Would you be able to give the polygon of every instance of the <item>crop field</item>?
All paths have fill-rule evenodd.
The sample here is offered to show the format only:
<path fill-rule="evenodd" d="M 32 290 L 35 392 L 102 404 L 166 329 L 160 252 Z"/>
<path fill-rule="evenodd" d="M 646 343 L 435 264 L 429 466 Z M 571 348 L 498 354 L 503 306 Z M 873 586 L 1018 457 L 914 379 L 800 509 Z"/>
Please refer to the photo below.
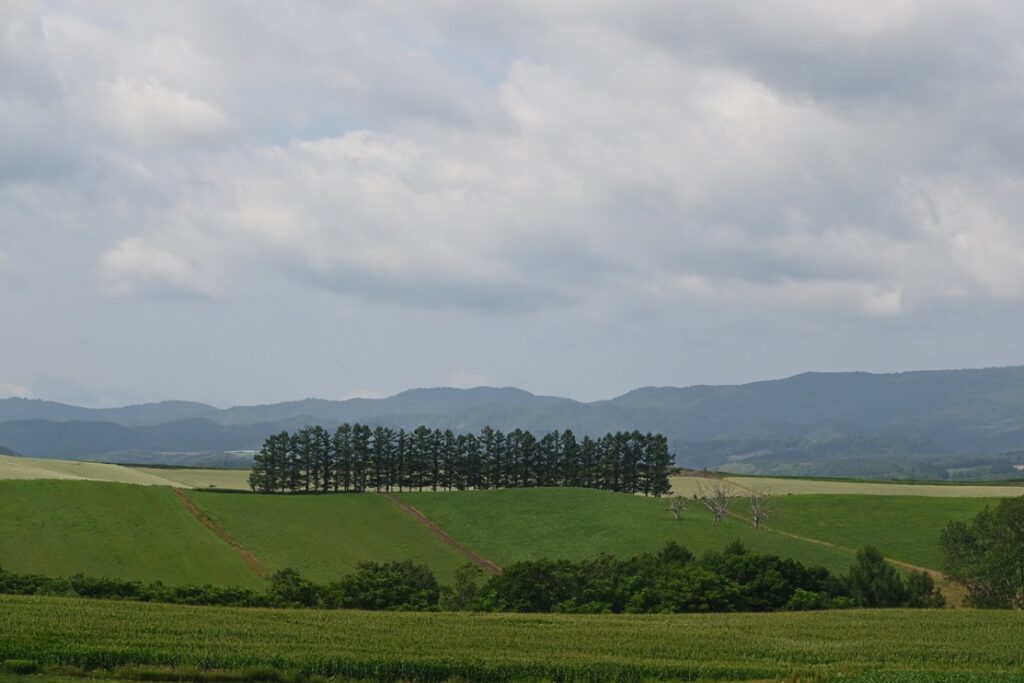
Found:
<path fill-rule="evenodd" d="M 218 525 L 257 556 L 270 571 L 291 567 L 313 580 L 322 582 L 336 580 L 353 569 L 358 561 L 414 560 L 428 565 L 442 581 L 449 581 L 456 568 L 468 561 L 383 496 L 374 494 L 353 494 L 294 496 L 280 495 L 269 496 L 193 491 L 188 494 L 196 505 Z"/>
<path fill-rule="evenodd" d="M 34 480 L 45 479 L 102 481 L 119 483 L 190 488 L 248 489 L 248 470 L 226 469 L 140 467 L 93 462 L 40 458 L 32 458 L 0 455 L 0 480 Z"/>
<path fill-rule="evenodd" d="M 814 479 L 736 476 L 725 476 L 724 479 L 740 490 L 755 488 L 774 495 L 839 494 L 852 495 L 945 497 L 962 498 L 998 498 L 1024 495 L 1024 483 L 1010 484 L 949 484 L 905 483 L 866 481 L 846 481 L 838 479 Z M 697 476 L 676 476 L 670 478 L 674 493 L 690 497 L 695 494 L 701 485 L 706 486 L 709 482 L 708 478 Z"/>
<path fill-rule="evenodd" d="M 8 456 L 0 455 L 0 480 L 34 480 L 45 479 L 105 481 L 147 485 L 173 486 L 177 484 L 161 475 L 168 470 L 144 471 L 113 464 Z"/>
<path fill-rule="evenodd" d="M 67 576 L 77 573 L 145 581 L 162 581 L 168 584 L 217 584 L 255 587 L 262 584 L 232 548 L 196 521 L 170 488 L 85 481 L 0 481 L 0 566 L 14 572 Z"/>
<path fill-rule="evenodd" d="M 248 479 L 250 470 L 229 469 L 171 468 L 125 467 L 123 469 L 131 470 L 162 478 L 174 486 L 199 489 L 206 489 L 210 488 L 234 490 L 249 490 Z"/>
<path fill-rule="evenodd" d="M 392 680 L 441 680 L 458 676 L 475 680 L 637 680 L 646 679 L 703 680 L 773 680 L 798 676 L 849 681 L 1024 681 L 1024 651 L 1020 648 L 1021 616 L 1014 612 L 951 610 L 924 613 L 912 610 L 859 610 L 804 613 L 681 615 L 532 615 L 240 609 L 35 597 L 0 596 L 0 659 L 29 659 L 46 667 L 63 666 L 130 672 L 132 667 L 188 667 L 229 670 L 263 667 L 330 676 Z"/>

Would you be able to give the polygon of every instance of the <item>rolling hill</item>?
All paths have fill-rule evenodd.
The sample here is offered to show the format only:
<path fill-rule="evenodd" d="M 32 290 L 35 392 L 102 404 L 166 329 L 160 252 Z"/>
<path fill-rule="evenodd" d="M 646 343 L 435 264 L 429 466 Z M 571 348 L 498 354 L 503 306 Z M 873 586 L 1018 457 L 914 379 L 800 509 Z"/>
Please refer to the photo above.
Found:
<path fill-rule="evenodd" d="M 1024 367 L 891 373 L 808 373 L 784 379 L 733 386 L 647 387 L 607 400 L 584 403 L 564 398 L 537 396 L 515 388 L 415 389 L 385 399 L 312 400 L 220 409 L 198 403 L 174 401 L 116 408 L 88 409 L 44 401 L 21 399 L 0 399 L 0 441 L 26 455 L 130 462 L 232 464 L 245 466 L 245 461 L 227 452 L 257 449 L 268 433 L 315 423 L 331 427 L 344 421 L 411 428 L 420 424 L 474 433 L 487 424 L 503 431 L 519 427 L 538 432 L 570 428 L 579 435 L 621 430 L 659 431 L 667 435 L 680 465 L 753 473 L 953 479 L 1020 477 L 1013 465 L 1024 464 Z"/>
<path fill-rule="evenodd" d="M 623 557 L 654 551 L 672 539 L 697 553 L 720 548 L 737 539 L 756 552 L 776 554 L 844 573 L 857 547 L 872 543 L 895 560 L 936 570 L 938 532 L 948 521 L 969 519 L 992 499 L 913 496 L 833 495 L 794 495 L 777 497 L 767 529 L 755 530 L 745 521 L 742 500 L 736 500 L 733 516 L 714 529 L 709 512 L 692 502 L 680 521 L 668 514 L 665 500 L 586 489 L 548 488 L 436 493 L 396 493 L 393 498 L 425 515 L 436 527 L 430 528 L 412 512 L 382 494 L 259 495 L 84 481 L 0 481 L 0 566 L 16 572 L 64 576 L 79 573 L 149 581 L 254 586 L 272 571 L 292 567 L 316 581 L 327 582 L 351 571 L 358 562 L 412 559 L 430 566 L 442 581 L 450 581 L 455 569 L 472 558 L 502 564 L 541 557 L 580 559 L 607 553 Z"/>

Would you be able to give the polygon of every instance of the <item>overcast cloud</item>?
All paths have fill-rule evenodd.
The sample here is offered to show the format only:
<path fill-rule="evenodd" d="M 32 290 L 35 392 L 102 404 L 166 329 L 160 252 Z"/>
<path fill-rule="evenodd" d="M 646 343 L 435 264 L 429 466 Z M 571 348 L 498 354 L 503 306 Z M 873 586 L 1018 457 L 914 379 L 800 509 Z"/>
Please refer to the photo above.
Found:
<path fill-rule="evenodd" d="M 173 398 L 232 404 L 317 396 L 387 395 L 413 386 L 497 384 L 591 400 L 645 385 L 741 382 L 813 370 L 893 370 L 1024 364 L 1024 4 L 1008 1 L 708 2 L 358 2 L 6 0 L 0 6 L 0 392 L 96 405 Z"/>

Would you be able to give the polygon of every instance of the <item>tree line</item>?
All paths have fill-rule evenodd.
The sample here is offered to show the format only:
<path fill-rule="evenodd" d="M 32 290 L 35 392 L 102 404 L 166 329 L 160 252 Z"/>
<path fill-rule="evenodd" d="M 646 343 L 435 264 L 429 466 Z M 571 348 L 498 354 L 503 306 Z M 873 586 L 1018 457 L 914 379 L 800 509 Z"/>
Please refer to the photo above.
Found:
<path fill-rule="evenodd" d="M 627 493 L 660 496 L 670 492 L 669 473 L 674 464 L 665 435 L 635 431 L 611 433 L 596 439 L 586 436 L 578 440 L 571 430 L 549 432 L 539 438 L 521 428 L 507 433 L 486 426 L 476 435 L 418 426 L 414 431 L 344 423 L 332 433 L 321 426 L 307 426 L 293 433 L 285 431 L 269 436 L 255 457 L 248 485 L 256 492 L 423 491 L 563 486 L 595 488 Z"/>
<path fill-rule="evenodd" d="M 876 549 L 862 548 L 848 574 L 838 576 L 821 567 L 809 567 L 788 558 L 750 553 L 738 540 L 719 552 L 709 552 L 698 559 L 684 547 L 670 541 L 658 552 L 620 559 L 607 555 L 577 562 L 545 559 L 509 564 L 501 573 L 485 579 L 481 568 L 468 563 L 457 571 L 452 585 L 441 585 L 428 567 L 411 561 L 359 564 L 355 571 L 329 584 L 315 584 L 290 568 L 272 574 L 264 591 L 208 586 L 169 586 L 78 575 L 67 579 L 0 572 L 0 593 L 61 595 L 106 599 L 252 607 L 294 607 L 380 610 L 603 613 L 655 613 L 813 610 L 855 607 L 939 607 L 944 602 L 927 573 L 912 572 L 904 580 Z"/>

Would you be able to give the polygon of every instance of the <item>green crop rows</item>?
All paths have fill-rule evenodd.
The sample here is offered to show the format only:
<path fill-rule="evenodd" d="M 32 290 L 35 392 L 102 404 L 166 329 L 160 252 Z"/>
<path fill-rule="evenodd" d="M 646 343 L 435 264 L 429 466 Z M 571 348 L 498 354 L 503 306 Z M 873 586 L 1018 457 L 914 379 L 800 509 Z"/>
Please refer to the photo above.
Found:
<path fill-rule="evenodd" d="M 1024 652 L 1020 647 L 1024 624 L 1019 613 L 961 610 L 922 612 L 910 610 L 862 610 L 809 613 L 686 615 L 520 615 L 440 613 L 384 613 L 216 608 L 54 598 L 0 596 L 0 659 L 28 659 L 48 668 L 66 666 L 116 671 L 124 667 L 189 667 L 231 670 L 267 666 L 286 672 L 393 680 L 443 680 L 454 677 L 482 680 L 537 679 L 566 680 L 746 680 L 792 678 L 859 680 L 871 683 L 899 680 L 1024 681 Z"/>

